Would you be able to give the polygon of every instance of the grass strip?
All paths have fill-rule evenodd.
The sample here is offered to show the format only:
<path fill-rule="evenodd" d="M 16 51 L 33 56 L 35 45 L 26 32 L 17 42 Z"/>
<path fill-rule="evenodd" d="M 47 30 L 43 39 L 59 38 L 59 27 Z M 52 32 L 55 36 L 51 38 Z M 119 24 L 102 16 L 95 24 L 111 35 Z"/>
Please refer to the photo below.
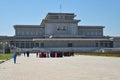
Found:
<path fill-rule="evenodd" d="M 12 54 L 0 54 L 0 60 L 4 60 L 11 59 L 12 58 Z"/>

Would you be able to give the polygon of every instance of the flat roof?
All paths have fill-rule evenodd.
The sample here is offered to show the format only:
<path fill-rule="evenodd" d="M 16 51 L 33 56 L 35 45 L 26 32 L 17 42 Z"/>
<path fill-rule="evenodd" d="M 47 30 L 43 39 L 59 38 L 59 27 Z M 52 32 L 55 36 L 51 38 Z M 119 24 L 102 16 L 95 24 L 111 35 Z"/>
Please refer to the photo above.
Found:
<path fill-rule="evenodd" d="M 77 27 L 82 28 L 105 28 L 105 26 L 93 25 L 80 25 Z"/>
<path fill-rule="evenodd" d="M 14 25 L 14 28 L 44 28 L 39 25 Z"/>
<path fill-rule="evenodd" d="M 59 39 L 57 38 L 49 38 L 43 39 L 37 38 L 39 39 L 35 38 L 37 39 L 33 39 L 33 41 L 111 41 L 111 39 L 107 38 L 109 39 L 100 38 L 96 39 L 98 38 L 94 39 L 90 38 L 86 39 L 78 38 L 68 38 L 70 39 L 64 38 Z"/>
<path fill-rule="evenodd" d="M 46 15 L 74 15 L 74 13 L 49 13 Z"/>

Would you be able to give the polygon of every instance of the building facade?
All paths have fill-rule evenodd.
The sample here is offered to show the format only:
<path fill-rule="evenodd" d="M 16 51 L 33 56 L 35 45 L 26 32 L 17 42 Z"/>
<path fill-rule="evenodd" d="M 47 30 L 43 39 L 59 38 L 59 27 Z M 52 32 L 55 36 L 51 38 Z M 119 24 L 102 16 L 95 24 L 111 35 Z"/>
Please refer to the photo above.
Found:
<path fill-rule="evenodd" d="M 76 15 L 73 13 L 48 13 L 45 18 L 46 19 L 43 19 L 40 25 L 14 25 L 15 33 L 15 35 L 13 36 L 1 36 L 0 39 L 1 42 L 6 42 L 8 43 L 11 50 L 28 51 L 33 51 L 37 50 L 44 51 L 62 51 L 67 52 L 65 51 L 80 52 L 90 52 L 109 51 L 119 51 L 120 45 L 120 38 L 118 37 L 116 37 L 104 36 L 103 32 L 104 26 L 89 26 L 79 25 L 77 24 L 81 21 L 80 20 L 76 20 L 75 17 Z"/>

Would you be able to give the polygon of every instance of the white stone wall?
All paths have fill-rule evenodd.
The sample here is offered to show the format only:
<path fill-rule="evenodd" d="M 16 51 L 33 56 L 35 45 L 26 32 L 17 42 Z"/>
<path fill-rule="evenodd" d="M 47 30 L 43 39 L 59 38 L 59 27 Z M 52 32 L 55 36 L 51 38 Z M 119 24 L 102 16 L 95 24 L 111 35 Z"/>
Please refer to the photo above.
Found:
<path fill-rule="evenodd" d="M 79 32 L 78 30 L 79 35 L 82 35 L 88 37 L 102 37 L 103 35 L 103 29 L 98 27 L 99 28 L 94 27 L 96 28 L 91 27 L 93 28 L 88 27 L 90 28 L 88 28 L 84 27 L 86 28 L 82 27 L 83 28 L 79 27 Z"/>
<path fill-rule="evenodd" d="M 116 47 L 120 47 L 120 41 L 114 41 L 113 44 L 114 49 Z"/>
<path fill-rule="evenodd" d="M 94 41 L 74 41 L 73 44 L 74 47 L 96 47 L 96 42 Z"/>
<path fill-rule="evenodd" d="M 44 34 L 44 28 L 39 28 L 41 27 L 36 28 L 32 27 L 34 28 L 16 28 L 16 36 L 25 36 L 27 37 L 30 36 L 28 37 L 33 36 L 43 36 Z"/>
<path fill-rule="evenodd" d="M 47 47 L 68 47 L 68 44 L 71 43 L 72 43 L 72 46 L 75 47 L 96 47 L 96 42 L 94 41 L 46 41 L 45 43 L 44 41 L 44 46 Z"/>
<path fill-rule="evenodd" d="M 45 34 L 48 35 L 77 35 L 78 33 L 78 29 L 77 24 L 73 23 L 46 23 L 45 26 Z M 59 25 L 61 27 L 66 27 L 65 30 L 58 30 Z"/>
<path fill-rule="evenodd" d="M 45 44 L 45 47 L 67 47 L 67 42 L 63 41 L 48 41 L 50 42 L 45 42 L 44 46 Z"/>

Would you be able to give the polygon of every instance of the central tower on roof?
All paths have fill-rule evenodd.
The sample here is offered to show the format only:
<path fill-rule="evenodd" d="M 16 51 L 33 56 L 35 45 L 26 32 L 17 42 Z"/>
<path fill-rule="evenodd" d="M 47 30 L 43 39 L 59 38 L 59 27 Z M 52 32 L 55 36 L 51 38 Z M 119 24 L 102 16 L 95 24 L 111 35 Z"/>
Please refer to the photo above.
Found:
<path fill-rule="evenodd" d="M 41 27 L 45 27 L 45 35 L 49 35 L 47 36 L 52 35 L 77 35 L 78 33 L 78 26 L 77 28 L 78 24 L 78 22 L 81 20 L 75 20 L 74 17 L 77 16 L 73 13 L 48 13 L 45 18 L 45 19 L 42 20 Z"/>
<path fill-rule="evenodd" d="M 62 20 L 60 19 L 65 20 L 73 20 L 76 15 L 73 14 L 75 13 L 48 13 L 45 19 L 57 19 Z"/>

